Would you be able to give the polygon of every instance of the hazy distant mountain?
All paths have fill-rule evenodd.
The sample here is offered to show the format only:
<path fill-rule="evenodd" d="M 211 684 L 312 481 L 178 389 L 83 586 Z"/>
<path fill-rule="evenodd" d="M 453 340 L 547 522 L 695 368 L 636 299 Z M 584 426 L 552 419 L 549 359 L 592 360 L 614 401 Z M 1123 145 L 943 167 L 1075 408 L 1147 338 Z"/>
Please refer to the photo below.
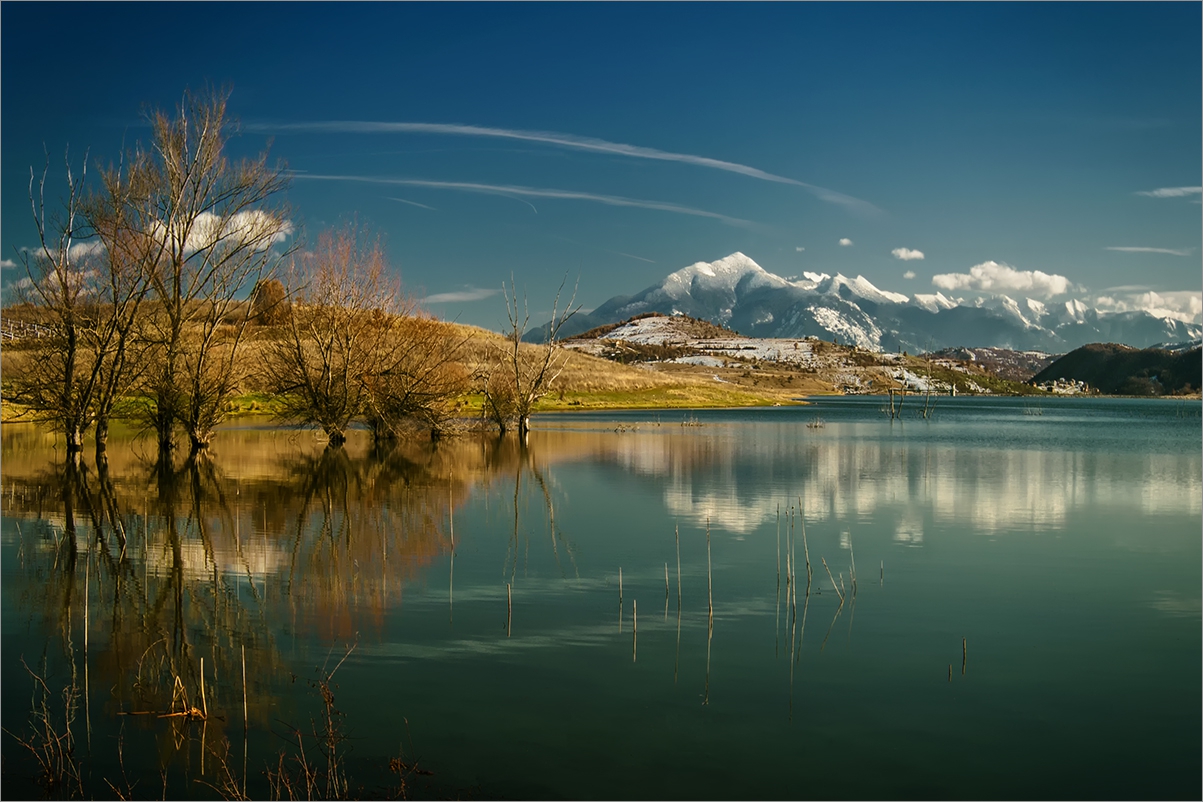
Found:
<path fill-rule="evenodd" d="M 939 293 L 908 295 L 881 290 L 860 275 L 853 280 L 839 274 L 805 273 L 799 279 L 786 279 L 766 271 L 748 257 L 738 252 L 712 263 L 699 262 L 672 273 L 661 282 L 630 296 L 615 296 L 587 314 L 578 314 L 563 327 L 562 338 L 646 312 L 689 315 L 719 323 L 754 337 L 819 337 L 878 351 L 921 351 L 951 347 L 989 347 L 1062 353 L 1091 342 L 1120 342 L 1140 348 L 1167 342 L 1183 342 L 1201 337 L 1203 327 L 1143 312 L 1103 313 L 1076 300 L 1054 304 L 1002 295 L 967 303 Z M 545 339 L 547 326 L 529 332 L 528 339 Z"/>

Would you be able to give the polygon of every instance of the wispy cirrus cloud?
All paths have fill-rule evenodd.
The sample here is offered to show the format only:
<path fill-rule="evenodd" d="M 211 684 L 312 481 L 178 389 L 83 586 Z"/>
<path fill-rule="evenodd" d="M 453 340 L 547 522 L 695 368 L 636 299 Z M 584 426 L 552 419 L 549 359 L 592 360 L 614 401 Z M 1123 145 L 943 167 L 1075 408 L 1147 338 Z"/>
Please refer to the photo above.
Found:
<path fill-rule="evenodd" d="M 1021 271 L 1002 263 L 987 261 L 971 268 L 969 273 L 956 273 L 938 274 L 932 277 L 932 285 L 948 291 L 963 290 L 990 292 L 1017 292 L 1041 296 L 1046 298 L 1066 293 L 1072 288 L 1072 283 L 1064 276 L 1048 274 L 1038 270 Z"/>
<path fill-rule="evenodd" d="M 427 303 L 438 303 L 471 302 L 486 299 L 500 293 L 501 289 L 488 289 L 469 286 L 465 290 L 440 293 L 428 296 L 423 300 Z"/>
<path fill-rule="evenodd" d="M 386 199 L 422 208 L 437 211 L 437 209 L 428 205 L 397 197 L 389 197 Z"/>
<path fill-rule="evenodd" d="M 674 152 L 563 133 L 456 124 L 375 121 L 312 121 L 279 124 L 259 123 L 245 125 L 246 130 L 270 132 L 329 133 L 419 133 L 500 138 L 534 142 L 572 149 L 643 159 L 683 163 L 740 174 L 761 180 L 801 187 L 825 202 L 837 204 L 862 214 L 877 215 L 882 211 L 871 203 L 822 187 L 764 171 L 747 165 L 706 157 Z"/>
<path fill-rule="evenodd" d="M 923 260 L 925 257 L 921 251 L 903 247 L 892 249 L 891 253 L 894 257 L 900 260 L 908 261 L 915 260 Z"/>
<path fill-rule="evenodd" d="M 1139 247 L 1117 246 L 1109 246 L 1104 249 L 1111 251 L 1134 253 L 1151 253 L 1172 255 L 1179 256 L 1188 256 L 1194 249 L 1172 249 L 1156 247 Z"/>
<path fill-rule="evenodd" d="M 589 201 L 612 206 L 641 208 L 715 219 L 734 226 L 757 228 L 763 228 L 758 223 L 717 213 L 671 203 L 558 189 L 527 187 L 515 185 L 499 185 L 469 182 L 453 182 L 355 175 L 326 175 L 300 173 L 293 175 L 294 179 L 303 180 L 345 181 L 387 185 L 400 185 L 459 191 L 482 194 Z"/>
<path fill-rule="evenodd" d="M 1145 191 L 1137 191 L 1135 195 L 1158 198 L 1169 198 L 1186 197 L 1203 194 L 1203 187 L 1199 186 L 1184 186 L 1182 187 L 1168 187 Z"/>

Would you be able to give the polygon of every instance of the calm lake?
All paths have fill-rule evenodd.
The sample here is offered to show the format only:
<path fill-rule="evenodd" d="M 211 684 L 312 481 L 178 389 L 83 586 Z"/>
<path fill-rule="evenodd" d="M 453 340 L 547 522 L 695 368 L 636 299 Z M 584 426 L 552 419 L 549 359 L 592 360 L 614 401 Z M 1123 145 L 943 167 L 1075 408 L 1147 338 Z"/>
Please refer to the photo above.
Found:
<path fill-rule="evenodd" d="M 86 797 L 215 797 L 228 779 L 256 798 L 273 793 L 265 770 L 296 754 L 297 730 L 310 761 L 325 765 L 314 736 L 326 716 L 316 682 L 327 673 L 345 740 L 337 744 L 356 796 L 381 797 L 398 790 L 390 758 L 434 774 L 407 773 L 409 794 L 484 798 L 737 799 L 866 798 L 1199 798 L 1201 791 L 1201 541 L 1203 494 L 1200 405 L 1167 400 L 942 398 L 931 419 L 887 420 L 878 397 L 815 399 L 811 406 L 729 411 L 539 415 L 525 449 L 516 440 L 473 437 L 373 454 L 363 432 L 332 453 L 308 431 L 273 429 L 267 421 L 238 420 L 223 429 L 203 462 L 157 467 L 150 441 L 115 438 L 104 470 L 65 471 L 53 438 L 23 424 L 2 429 L 3 797 L 39 794 L 26 741 L 41 693 L 26 665 L 46 681 L 52 722 L 62 731 L 64 689 L 79 689 L 72 731 Z M 206 719 L 163 715 L 203 707 Z"/>

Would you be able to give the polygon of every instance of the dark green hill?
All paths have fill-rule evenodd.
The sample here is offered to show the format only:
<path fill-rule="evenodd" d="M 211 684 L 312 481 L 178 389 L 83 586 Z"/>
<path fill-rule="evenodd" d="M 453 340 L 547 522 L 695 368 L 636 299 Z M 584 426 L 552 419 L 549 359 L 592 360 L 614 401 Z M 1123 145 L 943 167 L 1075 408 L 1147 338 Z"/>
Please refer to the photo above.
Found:
<path fill-rule="evenodd" d="M 1060 379 L 1083 381 L 1104 394 L 1152 396 L 1198 391 L 1203 382 L 1203 352 L 1199 347 L 1181 354 L 1155 348 L 1139 349 L 1117 344 L 1090 344 L 1077 349 L 1061 357 L 1035 375 L 1030 381 L 1034 384 Z"/>

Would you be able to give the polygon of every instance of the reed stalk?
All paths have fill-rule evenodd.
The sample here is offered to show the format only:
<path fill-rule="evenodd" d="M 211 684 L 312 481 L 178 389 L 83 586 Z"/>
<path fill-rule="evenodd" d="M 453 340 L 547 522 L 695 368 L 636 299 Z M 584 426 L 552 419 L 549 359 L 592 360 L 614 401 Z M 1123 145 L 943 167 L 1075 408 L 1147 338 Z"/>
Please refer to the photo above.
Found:
<path fill-rule="evenodd" d="M 207 721 L 207 703 L 205 691 L 204 670 L 204 658 L 200 657 L 200 693 L 202 704 L 202 713 Z"/>
<path fill-rule="evenodd" d="M 854 552 L 851 539 L 849 535 L 849 547 L 851 563 L 850 568 L 850 580 L 852 587 L 852 594 L 855 598 L 857 591 L 857 584 Z"/>
<path fill-rule="evenodd" d="M 244 723 L 244 739 L 249 726 L 248 721 L 247 691 L 245 653 L 245 644 L 241 648 L 242 680 L 243 701 Z"/>
<path fill-rule="evenodd" d="M 967 639 L 963 637 L 963 654 L 962 670 L 961 672 L 964 676 L 966 672 L 967 656 Z"/>
<path fill-rule="evenodd" d="M 711 549 L 710 544 L 710 521 L 707 517 L 707 528 L 706 532 L 707 540 L 708 580 L 708 615 L 711 623 L 713 619 L 712 575 Z"/>
<path fill-rule="evenodd" d="M 510 637 L 512 622 L 512 584 L 507 582 L 507 638 Z"/>
<path fill-rule="evenodd" d="M 801 512 L 802 503 L 800 495 L 798 498 L 800 525 L 804 548 L 804 553 L 805 565 L 807 576 L 807 588 L 809 589 L 812 579 L 812 572 L 811 563 L 809 559 L 809 555 L 805 527 L 805 519 Z"/>
<path fill-rule="evenodd" d="M 678 605 L 678 610 L 680 610 L 681 604 L 681 568 L 679 542 L 679 526 L 675 526 L 676 555 L 677 563 L 678 585 L 677 597 Z"/>
<path fill-rule="evenodd" d="M 834 578 L 830 571 L 830 570 L 825 561 L 825 558 L 821 557 L 821 561 L 827 573 L 835 591 L 840 598 L 842 604 L 844 598 L 839 587 L 836 583 Z"/>

